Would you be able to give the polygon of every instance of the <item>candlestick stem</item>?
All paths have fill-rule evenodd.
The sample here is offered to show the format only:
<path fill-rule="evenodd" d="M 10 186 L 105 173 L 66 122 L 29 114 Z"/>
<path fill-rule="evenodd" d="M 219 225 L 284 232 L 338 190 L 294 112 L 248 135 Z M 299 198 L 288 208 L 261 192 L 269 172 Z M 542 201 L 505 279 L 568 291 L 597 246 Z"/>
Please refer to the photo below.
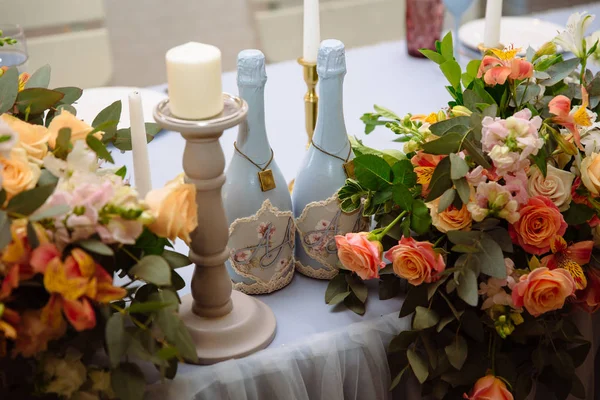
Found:
<path fill-rule="evenodd" d="M 177 118 L 171 113 L 168 99 L 159 103 L 154 110 L 154 119 L 164 128 L 180 132 L 186 141 L 183 159 L 183 165 L 186 181 L 196 186 L 196 199 L 198 214 L 198 228 L 191 234 L 190 258 L 195 265 L 191 286 L 191 295 L 183 296 L 180 311 L 180 315 L 195 342 L 200 364 L 210 364 L 232 358 L 242 357 L 266 347 L 274 337 L 276 324 L 273 312 L 263 302 L 237 291 L 232 291 L 232 284 L 225 266 L 229 253 L 227 246 L 228 238 L 228 225 L 222 202 L 221 189 L 225 181 L 224 169 L 225 161 L 219 139 L 225 129 L 236 126 L 246 118 L 248 107 L 244 100 L 223 93 L 224 108 L 221 114 L 207 120 L 185 120 Z"/>
<path fill-rule="evenodd" d="M 304 80 L 307 86 L 307 91 L 304 97 L 305 107 L 305 127 L 308 138 L 308 144 L 311 140 L 316 126 L 318 106 L 318 96 L 316 92 L 316 87 L 318 80 L 318 76 L 316 67 L 316 63 L 306 62 L 302 57 L 297 61 L 303 68 L 303 72 Z"/>

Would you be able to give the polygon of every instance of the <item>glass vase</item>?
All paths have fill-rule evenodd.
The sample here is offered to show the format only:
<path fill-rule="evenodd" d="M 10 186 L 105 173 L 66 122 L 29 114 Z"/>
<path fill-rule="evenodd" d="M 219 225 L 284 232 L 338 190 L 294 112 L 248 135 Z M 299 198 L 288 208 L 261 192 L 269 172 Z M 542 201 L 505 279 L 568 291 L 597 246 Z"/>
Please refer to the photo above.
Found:
<path fill-rule="evenodd" d="M 443 0 L 406 0 L 406 38 L 408 54 L 414 57 L 425 57 L 418 51 L 424 48 L 426 49 L 435 50 L 435 42 L 440 39 L 441 31 L 443 26 L 444 10 Z"/>

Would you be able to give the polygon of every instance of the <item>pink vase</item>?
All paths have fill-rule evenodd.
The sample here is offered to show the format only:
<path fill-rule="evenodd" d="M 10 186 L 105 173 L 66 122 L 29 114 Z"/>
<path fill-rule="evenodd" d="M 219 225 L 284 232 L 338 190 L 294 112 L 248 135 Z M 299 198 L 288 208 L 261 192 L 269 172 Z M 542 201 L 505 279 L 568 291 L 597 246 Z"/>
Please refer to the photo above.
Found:
<path fill-rule="evenodd" d="M 406 0 L 406 36 L 408 55 L 415 57 L 425 57 L 418 51 L 423 48 L 435 50 L 435 41 L 439 40 L 443 24 L 444 8 L 442 0 Z"/>

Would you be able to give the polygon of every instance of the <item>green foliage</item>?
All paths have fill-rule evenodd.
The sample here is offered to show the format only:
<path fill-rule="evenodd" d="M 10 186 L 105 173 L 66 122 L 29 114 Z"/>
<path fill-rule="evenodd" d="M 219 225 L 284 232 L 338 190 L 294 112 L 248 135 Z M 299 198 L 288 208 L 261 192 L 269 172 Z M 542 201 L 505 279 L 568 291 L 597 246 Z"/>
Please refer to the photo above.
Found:
<path fill-rule="evenodd" d="M 18 80 L 18 76 L 19 74 L 16 67 L 11 67 L 0 76 L 0 114 L 9 111 L 13 106 L 17 98 L 19 85 Z"/>
<path fill-rule="evenodd" d="M 131 132 L 130 128 L 117 130 L 112 136 L 109 134 L 104 136 L 103 140 L 105 143 L 112 142 L 114 146 L 118 149 L 122 151 L 131 151 L 132 149 Z M 149 143 L 153 140 L 155 136 L 161 129 L 157 124 L 153 123 L 145 123 L 147 143 Z"/>
<path fill-rule="evenodd" d="M 56 185 L 47 185 L 45 186 L 39 186 L 29 190 L 24 191 L 14 196 L 8 203 L 5 210 L 9 213 L 23 215 L 27 216 L 34 213 L 37 209 L 41 207 L 54 191 Z"/>
<path fill-rule="evenodd" d="M 159 286 L 171 285 L 171 277 L 169 265 L 165 259 L 156 255 L 147 255 L 140 260 L 137 264 L 130 269 L 129 274 Z"/>
<path fill-rule="evenodd" d="M 15 105 L 20 113 L 26 115 L 26 116 L 40 114 L 54 105 L 64 97 L 64 94 L 60 92 L 43 88 L 35 87 L 33 88 L 25 89 L 18 93 L 15 103 Z"/>

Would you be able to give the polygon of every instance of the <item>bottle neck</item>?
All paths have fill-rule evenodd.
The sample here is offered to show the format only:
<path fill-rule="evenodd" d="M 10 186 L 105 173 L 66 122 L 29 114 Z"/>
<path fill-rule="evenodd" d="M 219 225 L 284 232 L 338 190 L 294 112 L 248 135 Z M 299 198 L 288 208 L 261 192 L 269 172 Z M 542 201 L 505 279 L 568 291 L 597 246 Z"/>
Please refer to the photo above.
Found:
<path fill-rule="evenodd" d="M 267 137 L 265 120 L 264 99 L 264 85 L 259 86 L 239 86 L 239 92 L 241 97 L 247 102 L 249 107 L 246 120 L 241 123 L 238 130 L 237 145 L 238 149 L 257 164 L 263 166 L 269 161 L 271 154 L 270 145 Z"/>
<path fill-rule="evenodd" d="M 346 158 L 348 151 L 349 141 L 347 135 L 343 112 L 343 74 L 324 79 L 319 82 L 319 101 L 317 122 L 313 138 L 314 143 L 322 149 L 332 154 Z"/>

